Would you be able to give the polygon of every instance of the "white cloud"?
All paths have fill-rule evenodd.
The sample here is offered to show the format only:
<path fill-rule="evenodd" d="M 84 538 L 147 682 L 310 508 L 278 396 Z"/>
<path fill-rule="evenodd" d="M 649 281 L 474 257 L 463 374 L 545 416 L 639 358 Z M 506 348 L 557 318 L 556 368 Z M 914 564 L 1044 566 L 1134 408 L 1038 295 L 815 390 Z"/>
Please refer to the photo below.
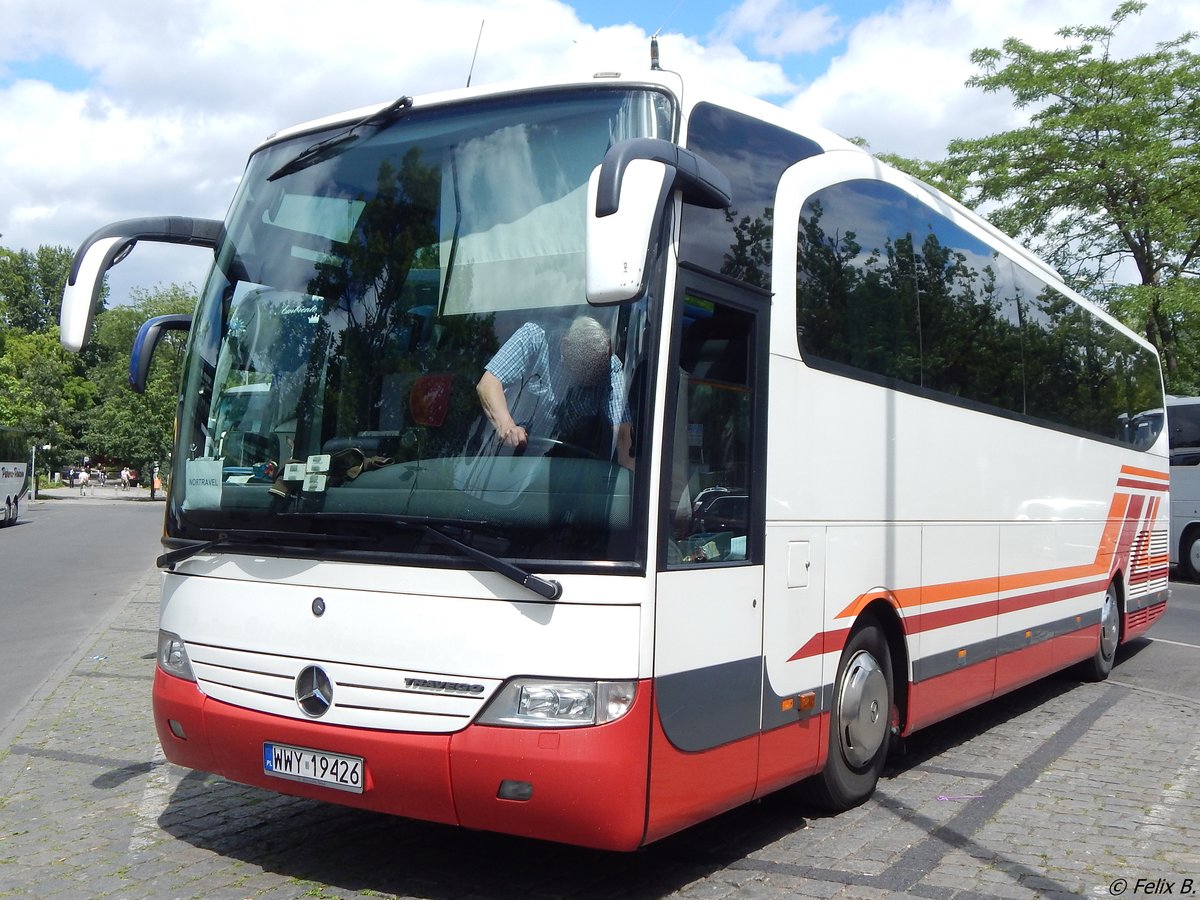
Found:
<path fill-rule="evenodd" d="M 253 145 L 277 129 L 336 111 L 466 84 L 480 24 L 485 22 L 472 83 L 611 70 L 640 71 L 648 64 L 649 35 L 636 25 L 594 28 L 561 0 L 347 0 L 340 6 L 314 0 L 210 0 L 202 4 L 148 0 L 96 3 L 91 0 L 3 0 L 5 28 L 0 30 L 0 227 L 2 246 L 33 249 L 42 244 L 74 246 L 103 223 L 141 215 L 223 216 Z M 931 158 L 941 156 L 949 139 L 1001 130 L 1016 121 L 1006 99 L 964 89 L 972 48 L 997 45 L 1012 33 L 1043 43 L 1064 23 L 1105 23 L 1115 0 L 1034 0 L 980 4 L 970 0 L 909 0 L 855 23 L 836 22 L 832 5 L 804 6 L 804 0 L 743 0 L 689 37 L 667 30 L 660 39 L 664 68 L 715 75 L 726 88 L 779 98 L 839 133 L 865 136 L 875 149 Z M 149 288 L 162 281 L 200 279 L 205 262 L 196 251 L 155 247 L 140 249 L 114 272 L 114 294 L 121 295 L 118 279 Z M 1139 50 L 1200 24 L 1200 5 L 1191 0 L 1153 0 L 1142 17 L 1122 30 Z M 791 65 L 839 36 L 844 31 L 845 47 L 822 75 L 800 91 Z M 11 75 L 37 60 L 74 67 L 58 86 Z"/>
<path fill-rule="evenodd" d="M 352 2 L 353 13 L 313 0 L 216 0 L 203 4 L 135 0 L 101 5 L 86 0 L 5 0 L 5 26 L 0 36 L 0 110 L 6 136 L 0 147 L 0 244 L 31 250 L 42 244 L 75 246 L 96 228 L 119 219 L 145 215 L 223 216 L 252 147 L 275 130 L 309 119 L 398 97 L 465 85 L 481 22 L 486 20 L 474 74 L 475 82 L 551 75 L 575 66 L 586 72 L 595 60 L 636 59 L 644 67 L 649 42 L 636 28 L 595 29 L 580 23 L 572 9 L 554 0 Z M 114 296 L 119 299 L 131 285 L 150 287 L 165 280 L 199 280 L 207 262 L 202 252 L 148 246 L 111 272 Z M 60 89 L 45 81 L 14 79 L 21 66 L 37 60 L 75 69 L 68 80 L 91 76 L 83 89 Z"/>
<path fill-rule="evenodd" d="M 791 0 L 744 0 L 720 18 L 713 36 L 717 39 L 734 43 L 749 38 L 757 53 L 774 58 L 812 52 L 833 43 L 840 38 L 841 31 L 837 17 L 824 5 L 802 10 Z"/>

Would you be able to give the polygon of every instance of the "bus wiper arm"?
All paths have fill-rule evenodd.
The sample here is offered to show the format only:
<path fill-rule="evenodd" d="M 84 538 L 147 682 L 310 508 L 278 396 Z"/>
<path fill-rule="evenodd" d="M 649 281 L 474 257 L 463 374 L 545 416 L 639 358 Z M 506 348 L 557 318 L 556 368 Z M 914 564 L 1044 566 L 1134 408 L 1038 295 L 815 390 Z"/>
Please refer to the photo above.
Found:
<path fill-rule="evenodd" d="M 156 560 L 156 566 L 161 569 L 171 569 L 176 564 L 196 555 L 203 553 L 222 542 L 220 538 L 206 541 L 198 541 L 187 546 L 175 549 L 161 554 Z"/>
<path fill-rule="evenodd" d="M 267 181 L 273 181 L 338 156 L 361 138 L 358 129 L 366 127 L 381 127 L 393 121 L 403 111 L 411 107 L 414 100 L 409 96 L 402 96 L 391 104 L 358 120 L 342 132 L 311 145 L 268 176 Z"/>
<path fill-rule="evenodd" d="M 217 546 L 229 544 L 260 543 L 294 543 L 298 541 L 327 543 L 338 542 L 360 542 L 362 538 L 318 533 L 251 530 L 221 530 L 213 540 L 197 541 L 186 546 L 169 551 L 159 556 L 156 561 L 156 567 L 168 569 L 190 557 L 204 553 Z"/>
<path fill-rule="evenodd" d="M 322 520 L 337 520 L 353 522 L 378 522 L 403 528 L 420 530 L 437 540 L 453 548 L 474 561 L 549 600 L 558 600 L 562 594 L 562 584 L 555 580 L 542 578 L 494 555 L 478 549 L 454 538 L 437 527 L 449 525 L 483 527 L 487 522 L 399 516 L 388 514 L 354 513 L 316 513 L 307 515 L 300 513 L 301 517 Z"/>
<path fill-rule="evenodd" d="M 458 540 L 427 523 L 418 524 L 426 533 L 455 548 L 468 557 L 503 576 L 549 600 L 558 600 L 562 594 L 562 584 L 555 580 L 542 578 L 500 558 Z"/>

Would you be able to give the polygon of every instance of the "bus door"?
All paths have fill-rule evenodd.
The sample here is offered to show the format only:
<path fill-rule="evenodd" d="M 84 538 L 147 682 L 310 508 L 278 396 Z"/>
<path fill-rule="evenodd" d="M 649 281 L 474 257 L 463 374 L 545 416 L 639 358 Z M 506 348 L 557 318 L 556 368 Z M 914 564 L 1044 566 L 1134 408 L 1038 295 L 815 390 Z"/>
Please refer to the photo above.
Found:
<path fill-rule="evenodd" d="M 761 719 L 765 423 L 768 299 L 690 274 L 682 290 L 668 375 L 667 431 L 660 512 L 654 658 L 656 717 L 652 741 L 648 840 L 675 831 L 680 822 L 697 820 L 751 799 L 756 783 Z"/>

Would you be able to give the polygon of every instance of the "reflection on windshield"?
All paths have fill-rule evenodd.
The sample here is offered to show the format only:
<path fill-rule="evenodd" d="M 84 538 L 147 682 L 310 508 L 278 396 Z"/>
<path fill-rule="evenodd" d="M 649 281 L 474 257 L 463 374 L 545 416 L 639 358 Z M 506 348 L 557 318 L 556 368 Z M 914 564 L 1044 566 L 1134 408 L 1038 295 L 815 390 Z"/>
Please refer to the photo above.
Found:
<path fill-rule="evenodd" d="M 612 91 L 554 95 L 446 114 L 413 112 L 397 125 L 366 136 L 338 156 L 266 180 L 315 136 L 270 148 L 254 158 L 231 214 L 228 234 L 198 314 L 185 383 L 180 438 L 169 523 L 173 535 L 204 540 L 221 528 L 280 530 L 283 512 L 411 516 L 458 524 L 454 538 L 496 555 L 550 561 L 635 561 L 633 515 L 638 438 L 643 430 L 651 297 L 616 309 L 592 309 L 584 302 L 582 254 L 586 182 L 611 142 L 635 136 L 669 137 L 670 108 L 660 95 Z M 376 552 L 445 554 L 403 529 L 371 541 Z M 285 520 L 311 524 L 353 520 L 308 516 Z"/>

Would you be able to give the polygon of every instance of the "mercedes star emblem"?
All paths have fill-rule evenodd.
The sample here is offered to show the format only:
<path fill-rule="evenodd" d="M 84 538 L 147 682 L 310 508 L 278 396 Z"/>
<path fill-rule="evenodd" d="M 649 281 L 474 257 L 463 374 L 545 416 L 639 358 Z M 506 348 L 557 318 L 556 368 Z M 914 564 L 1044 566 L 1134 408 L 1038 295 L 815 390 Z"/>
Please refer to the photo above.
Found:
<path fill-rule="evenodd" d="M 313 718 L 321 718 L 333 705 L 333 684 L 326 672 L 318 666 L 310 665 L 301 670 L 295 681 L 295 699 L 304 713 Z"/>

